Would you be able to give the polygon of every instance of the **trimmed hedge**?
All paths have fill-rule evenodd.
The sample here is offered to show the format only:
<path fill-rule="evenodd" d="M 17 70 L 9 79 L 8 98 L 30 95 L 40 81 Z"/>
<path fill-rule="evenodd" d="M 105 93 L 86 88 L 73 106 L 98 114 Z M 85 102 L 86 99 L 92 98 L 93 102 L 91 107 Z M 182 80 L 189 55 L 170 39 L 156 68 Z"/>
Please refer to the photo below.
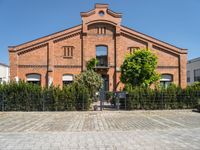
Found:
<path fill-rule="evenodd" d="M 82 85 L 81 85 L 74 83 L 67 86 L 62 89 L 58 87 L 42 88 L 40 86 L 23 82 L 24 81 L 20 81 L 19 83 L 12 82 L 8 84 L 4 84 L 0 85 L 0 111 L 55 111 L 76 110 L 89 110 L 91 102 L 88 89 Z"/>
<path fill-rule="evenodd" d="M 132 88 L 128 88 L 128 90 L 127 107 L 128 110 L 139 109 L 147 109 L 145 110 L 152 109 L 187 109 L 196 108 L 200 99 L 200 86 L 189 86 L 185 89 L 182 89 L 173 85 L 166 88 L 156 89 L 146 88 L 136 87 Z"/>

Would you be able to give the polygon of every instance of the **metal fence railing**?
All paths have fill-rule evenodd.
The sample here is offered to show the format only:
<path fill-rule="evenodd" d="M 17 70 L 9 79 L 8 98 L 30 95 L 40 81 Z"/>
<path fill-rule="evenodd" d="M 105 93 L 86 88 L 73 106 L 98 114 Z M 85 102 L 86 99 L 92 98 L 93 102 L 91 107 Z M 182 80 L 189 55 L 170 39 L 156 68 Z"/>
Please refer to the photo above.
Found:
<path fill-rule="evenodd" d="M 106 97 L 110 97 L 106 99 L 109 100 L 111 104 L 115 106 L 114 108 L 119 109 L 131 110 L 136 109 L 189 109 L 196 108 L 197 106 L 200 102 L 200 91 L 194 91 L 191 93 L 183 93 L 185 92 L 179 93 L 172 93 L 174 94 L 166 93 L 158 93 L 154 92 L 150 94 L 146 93 L 125 93 L 127 94 L 123 97 L 117 96 L 117 94 L 115 93 L 108 93 L 112 96 L 108 96 Z"/>

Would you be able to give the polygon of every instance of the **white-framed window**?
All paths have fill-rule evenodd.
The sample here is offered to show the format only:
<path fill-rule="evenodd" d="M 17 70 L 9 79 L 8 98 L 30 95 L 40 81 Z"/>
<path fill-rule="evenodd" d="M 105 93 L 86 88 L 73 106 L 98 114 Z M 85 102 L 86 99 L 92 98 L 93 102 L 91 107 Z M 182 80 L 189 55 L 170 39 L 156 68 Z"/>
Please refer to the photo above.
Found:
<path fill-rule="evenodd" d="M 41 85 L 41 75 L 39 74 L 33 74 L 35 73 L 26 75 L 26 81 L 29 83 L 40 85 Z"/>
<path fill-rule="evenodd" d="M 62 78 L 63 86 L 67 85 L 73 82 L 73 75 L 71 74 L 64 74 Z"/>
<path fill-rule="evenodd" d="M 172 82 L 173 80 L 173 76 L 169 74 L 162 74 L 161 76 L 160 83 L 161 87 L 165 87 L 165 88 L 169 86 Z"/>
<path fill-rule="evenodd" d="M 200 82 L 200 69 L 196 69 L 195 71 L 194 69 L 194 80 L 195 82 L 198 81 Z"/>

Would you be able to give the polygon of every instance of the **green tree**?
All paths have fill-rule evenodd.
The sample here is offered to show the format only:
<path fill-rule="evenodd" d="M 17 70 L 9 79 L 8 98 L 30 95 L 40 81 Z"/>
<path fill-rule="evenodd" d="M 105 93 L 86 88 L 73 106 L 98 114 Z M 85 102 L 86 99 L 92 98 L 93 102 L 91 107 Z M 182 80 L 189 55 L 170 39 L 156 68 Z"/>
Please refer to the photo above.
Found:
<path fill-rule="evenodd" d="M 89 92 L 90 92 L 90 96 L 93 97 L 95 93 L 95 92 L 99 91 L 100 87 L 101 88 L 103 81 L 102 83 L 102 79 L 100 75 L 94 71 L 92 70 L 87 70 L 85 71 L 80 74 L 76 76 L 74 81 L 75 83 L 83 85 L 88 88 Z"/>
<path fill-rule="evenodd" d="M 120 79 L 122 83 L 127 84 L 129 84 L 133 86 L 140 86 L 145 85 L 143 86 L 148 86 L 155 82 L 160 78 L 159 74 L 155 71 L 157 64 L 157 58 L 155 54 L 154 54 L 149 50 L 144 49 L 140 49 L 138 50 L 137 50 L 133 53 L 127 56 L 121 66 L 121 75 Z"/>
<path fill-rule="evenodd" d="M 87 70 L 93 70 L 94 68 L 94 66 L 95 68 L 98 62 L 99 61 L 95 58 L 93 58 L 89 60 L 86 65 Z"/>

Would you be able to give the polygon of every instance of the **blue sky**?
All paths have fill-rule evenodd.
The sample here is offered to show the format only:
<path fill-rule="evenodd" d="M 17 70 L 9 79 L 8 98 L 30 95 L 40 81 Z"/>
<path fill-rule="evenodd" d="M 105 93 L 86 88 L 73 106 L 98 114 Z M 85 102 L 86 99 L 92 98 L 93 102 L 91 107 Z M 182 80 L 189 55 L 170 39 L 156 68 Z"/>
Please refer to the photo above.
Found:
<path fill-rule="evenodd" d="M 179 47 L 188 49 L 188 59 L 200 57 L 200 0 L 128 0 L 59 0 L 0 0 L 0 61 L 9 65 L 8 50 L 8 46 L 16 45 L 53 33 L 76 25 L 81 24 L 80 12 L 89 10 L 93 8 L 95 3 L 106 3 L 110 5 L 109 7 L 114 11 L 123 13 L 122 24 L 129 27 Z"/>

